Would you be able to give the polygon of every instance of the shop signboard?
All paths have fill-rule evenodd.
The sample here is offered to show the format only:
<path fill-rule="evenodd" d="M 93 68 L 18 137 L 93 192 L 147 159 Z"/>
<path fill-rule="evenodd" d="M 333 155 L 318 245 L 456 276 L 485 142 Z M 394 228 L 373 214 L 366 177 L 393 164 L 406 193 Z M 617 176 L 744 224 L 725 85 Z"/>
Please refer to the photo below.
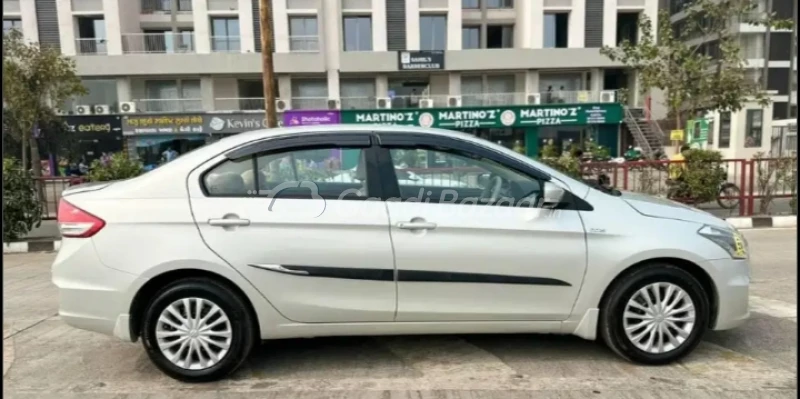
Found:
<path fill-rule="evenodd" d="M 340 115 L 339 111 L 321 110 L 291 110 L 289 111 L 285 111 L 282 118 L 284 126 L 322 125 L 329 124 L 340 124 Z"/>
<path fill-rule="evenodd" d="M 165 134 L 169 135 L 182 134 L 198 134 L 204 132 L 204 121 L 205 115 L 200 113 L 193 114 L 174 114 L 150 115 L 122 116 L 122 130 L 124 135 L 156 135 Z"/>
<path fill-rule="evenodd" d="M 108 134 L 119 135 L 122 131 L 122 124 L 121 117 L 117 115 L 96 115 L 92 116 L 66 116 L 62 119 L 68 127 L 70 131 L 75 133 L 80 136 L 94 134 Z"/>
<path fill-rule="evenodd" d="M 445 58 L 444 51 L 439 50 L 435 51 L 400 51 L 398 54 L 398 70 L 404 71 L 409 70 L 443 70 L 445 67 Z"/>
<path fill-rule="evenodd" d="M 341 123 L 407 125 L 453 129 L 472 128 L 489 128 L 604 124 L 619 124 L 622 120 L 622 109 L 620 104 L 582 104 L 576 105 L 511 106 L 503 107 L 487 107 L 391 110 L 341 110 Z"/>

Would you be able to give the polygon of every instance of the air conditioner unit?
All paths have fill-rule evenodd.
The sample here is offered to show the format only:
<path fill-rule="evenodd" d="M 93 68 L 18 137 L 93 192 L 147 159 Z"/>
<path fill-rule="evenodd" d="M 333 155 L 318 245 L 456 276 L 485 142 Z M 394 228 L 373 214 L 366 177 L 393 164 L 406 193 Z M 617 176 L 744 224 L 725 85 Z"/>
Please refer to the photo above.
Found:
<path fill-rule="evenodd" d="M 531 105 L 537 105 L 541 104 L 541 97 L 540 93 L 530 93 L 526 94 L 526 104 Z"/>
<path fill-rule="evenodd" d="M 600 102 L 603 103 L 614 103 L 616 100 L 616 92 L 611 90 L 606 90 L 608 91 L 601 91 L 600 94 Z"/>
<path fill-rule="evenodd" d="M 275 102 L 275 107 L 277 112 L 284 112 L 290 109 L 291 109 L 290 104 L 288 101 L 281 99 L 276 99 Z"/>
<path fill-rule="evenodd" d="M 102 104 L 98 104 L 93 106 L 93 113 L 97 115 L 106 115 L 110 114 L 110 109 L 109 105 Z"/>
<path fill-rule="evenodd" d="M 434 103 L 433 99 L 420 99 L 419 102 L 419 108 L 433 108 L 434 104 Z"/>
<path fill-rule="evenodd" d="M 448 99 L 448 107 L 461 107 L 462 103 L 462 99 L 461 96 L 449 96 Z"/>
<path fill-rule="evenodd" d="M 376 108 L 379 109 L 391 109 L 392 106 L 390 98 L 383 97 L 381 98 L 377 98 L 376 101 Z"/>
<path fill-rule="evenodd" d="M 92 107 L 88 105 L 77 105 L 75 108 L 75 113 L 79 115 L 91 115 L 92 113 Z"/>
<path fill-rule="evenodd" d="M 331 110 L 337 110 L 341 108 L 340 100 L 335 98 L 332 98 L 327 100 L 327 108 Z"/>
<path fill-rule="evenodd" d="M 54 112 L 55 112 L 56 115 L 66 115 L 69 114 L 65 111 L 59 108 L 56 108 Z"/>
<path fill-rule="evenodd" d="M 119 109 L 120 113 L 129 114 L 134 113 L 137 111 L 135 102 L 121 102 L 119 105 Z"/>

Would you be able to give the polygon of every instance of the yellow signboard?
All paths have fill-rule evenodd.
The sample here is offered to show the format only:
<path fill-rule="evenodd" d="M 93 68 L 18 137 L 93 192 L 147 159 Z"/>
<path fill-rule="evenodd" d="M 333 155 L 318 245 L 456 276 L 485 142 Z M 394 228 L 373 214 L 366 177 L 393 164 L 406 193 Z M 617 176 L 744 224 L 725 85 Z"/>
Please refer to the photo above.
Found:
<path fill-rule="evenodd" d="M 670 133 L 670 140 L 673 141 L 683 141 L 684 137 L 684 130 L 671 130 Z"/>

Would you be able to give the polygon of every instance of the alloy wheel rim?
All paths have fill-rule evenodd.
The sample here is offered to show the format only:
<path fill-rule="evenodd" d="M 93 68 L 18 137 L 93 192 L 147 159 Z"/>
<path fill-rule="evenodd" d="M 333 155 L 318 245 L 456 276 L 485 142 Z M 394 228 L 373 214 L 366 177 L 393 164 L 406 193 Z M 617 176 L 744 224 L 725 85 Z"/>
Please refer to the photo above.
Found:
<path fill-rule="evenodd" d="M 158 318 L 156 329 L 156 338 L 162 354 L 172 363 L 181 368 L 189 370 L 200 370 L 209 368 L 217 364 L 228 354 L 232 340 L 232 326 L 227 314 L 217 305 L 208 299 L 192 297 L 176 300 L 165 308 Z"/>
<path fill-rule="evenodd" d="M 638 349 L 651 354 L 662 354 L 675 350 L 684 344 L 694 329 L 696 317 L 696 311 L 695 306 L 689 294 L 675 284 L 660 282 L 647 285 L 634 293 L 626 305 L 623 316 L 623 325 L 627 337 Z"/>

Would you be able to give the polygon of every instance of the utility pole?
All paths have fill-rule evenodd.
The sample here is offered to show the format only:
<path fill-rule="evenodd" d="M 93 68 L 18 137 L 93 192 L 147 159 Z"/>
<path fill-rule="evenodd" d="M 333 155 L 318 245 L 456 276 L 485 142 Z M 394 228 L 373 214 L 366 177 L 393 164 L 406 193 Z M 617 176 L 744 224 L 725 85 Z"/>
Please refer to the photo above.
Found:
<path fill-rule="evenodd" d="M 278 126 L 275 104 L 276 97 L 275 93 L 273 59 L 273 35 L 272 28 L 269 22 L 272 18 L 271 0 L 259 0 L 260 12 L 260 32 L 263 76 L 263 87 L 265 104 L 267 127 L 273 128 Z"/>

